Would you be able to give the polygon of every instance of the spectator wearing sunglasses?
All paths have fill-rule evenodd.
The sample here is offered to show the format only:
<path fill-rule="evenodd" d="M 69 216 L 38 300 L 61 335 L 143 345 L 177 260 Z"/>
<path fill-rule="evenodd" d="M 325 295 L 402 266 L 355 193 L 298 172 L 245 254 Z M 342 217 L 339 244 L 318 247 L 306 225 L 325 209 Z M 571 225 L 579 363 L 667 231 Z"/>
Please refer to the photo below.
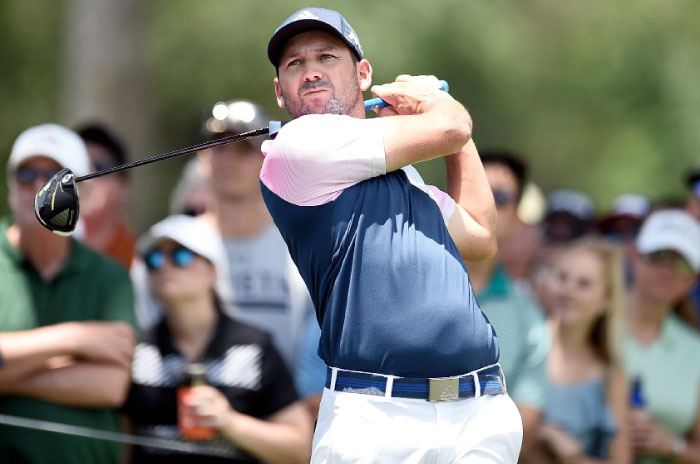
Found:
<path fill-rule="evenodd" d="M 201 167 L 197 159 L 193 158 L 187 162 L 183 168 L 177 183 L 171 192 L 169 200 L 169 208 L 170 214 L 183 214 L 195 217 L 204 213 L 210 206 L 212 202 L 212 193 L 207 181 L 203 175 Z"/>
<path fill-rule="evenodd" d="M 260 148 L 264 138 L 257 137 L 242 142 L 223 145 L 200 151 L 197 155 L 196 175 L 201 176 L 206 188 L 205 196 L 194 203 L 195 211 L 182 210 L 183 213 L 196 213 L 216 230 L 224 248 L 229 277 L 224 307 L 226 313 L 269 333 L 288 367 L 292 370 L 306 316 L 314 311 L 307 288 L 290 256 L 286 245 L 265 206 L 260 188 L 259 175 L 264 160 Z M 209 141 L 253 130 L 267 125 L 270 119 L 265 110 L 259 105 L 247 100 L 230 100 L 212 105 L 201 130 L 204 141 Z M 137 289 L 137 316 L 141 327 L 149 327 L 158 321 L 162 313 L 145 297 L 139 284 L 145 271 L 138 259 L 132 269 Z"/>
<path fill-rule="evenodd" d="M 129 269 L 134 256 L 135 239 L 128 224 L 126 210 L 129 193 L 128 171 L 121 171 L 113 175 L 105 176 L 91 181 L 89 193 L 81 201 L 81 216 L 85 227 L 82 239 L 88 246 L 113 258 Z M 126 162 L 125 150 L 119 138 L 104 126 L 97 124 L 89 124 L 77 130 L 86 145 L 94 171 L 100 171 L 118 166 Z"/>
<path fill-rule="evenodd" d="M 530 281 L 537 256 L 542 245 L 541 234 L 537 226 L 544 212 L 544 198 L 538 187 L 528 180 L 526 164 L 515 155 L 501 151 L 492 151 L 482 155 L 482 161 L 495 165 L 499 164 L 509 168 L 517 181 L 517 193 L 498 188 L 493 190 L 494 200 L 500 212 L 499 216 L 508 215 L 507 225 L 500 228 L 507 233 L 502 233 L 498 245 L 498 259 L 518 285 L 526 291 L 530 291 Z"/>
<path fill-rule="evenodd" d="M 685 463 L 700 462 L 700 364 L 697 357 L 700 352 L 700 336 L 672 312 L 672 306 L 690 290 L 700 271 L 700 223 L 681 208 L 655 211 L 644 221 L 636 241 L 637 252 L 633 261 L 634 278 L 627 300 L 627 332 L 624 342 L 624 362 L 630 379 L 640 378 L 641 392 L 646 408 L 631 415 L 630 429 L 633 444 L 640 463 L 677 462 Z"/>
<path fill-rule="evenodd" d="M 493 259 L 479 262 L 466 263 L 479 306 L 490 321 L 498 336 L 500 351 L 500 363 L 508 381 L 508 392 L 516 404 L 522 417 L 524 434 L 521 459 L 526 458 L 537 429 L 541 409 L 545 400 L 546 382 L 545 368 L 549 342 L 548 332 L 542 312 L 528 295 L 518 287 L 502 263 L 500 254 Z M 519 221 L 517 209 L 526 181 L 526 166 L 513 155 L 503 152 L 486 152 L 481 155 L 481 160 L 494 197 L 498 213 L 498 222 L 496 232 L 499 245 L 511 237 Z"/>
<path fill-rule="evenodd" d="M 300 462 L 309 459 L 311 445 L 311 420 L 303 403 L 298 400 L 291 375 L 267 333 L 230 318 L 223 313 L 220 302 L 226 282 L 225 254 L 220 237 L 205 221 L 186 215 L 173 215 L 154 225 L 138 242 L 139 253 L 148 270 L 149 289 L 163 308 L 164 319 L 145 333 L 136 348 L 133 369 L 133 385 L 126 409 L 137 433 L 181 440 L 177 425 L 177 388 L 188 384 L 186 373 L 188 364 L 199 363 L 205 367 L 207 384 L 194 387 L 185 406 L 193 415 L 196 427 L 212 427 L 219 433 L 213 441 L 220 446 L 228 446 L 237 451 L 240 459 L 226 462 Z M 134 462 L 156 463 L 161 462 L 225 462 L 220 458 L 201 455 L 175 455 L 152 449 L 139 447 L 134 450 Z"/>
<path fill-rule="evenodd" d="M 110 431 L 120 431 L 120 423 L 116 408 L 122 404 L 128 393 L 134 337 L 133 291 L 127 272 L 122 266 L 87 248 L 76 240 L 51 233 L 36 220 L 33 206 L 35 193 L 61 168 L 71 169 L 76 176 L 89 174 L 89 160 L 84 143 L 77 134 L 57 124 L 46 124 L 25 130 L 15 141 L 7 165 L 9 200 L 12 218 L 0 218 L 0 350 L 4 362 L 0 368 L 0 413 Z M 0 425 L 0 462 L 121 463 L 121 444 L 35 430 Z"/>

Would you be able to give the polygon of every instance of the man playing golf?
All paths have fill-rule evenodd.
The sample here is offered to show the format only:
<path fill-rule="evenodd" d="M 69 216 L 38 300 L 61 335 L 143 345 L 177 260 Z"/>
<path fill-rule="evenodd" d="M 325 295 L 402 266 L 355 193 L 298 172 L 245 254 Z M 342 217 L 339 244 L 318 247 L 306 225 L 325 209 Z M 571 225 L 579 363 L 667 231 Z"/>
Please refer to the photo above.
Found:
<path fill-rule="evenodd" d="M 279 107 L 286 108 L 294 119 L 282 128 L 274 141 L 265 142 L 261 183 L 264 199 L 312 296 L 322 331 L 318 353 L 329 366 L 314 439 L 312 462 L 417 462 L 516 463 L 522 437 L 522 426 L 517 409 L 507 394 L 498 362 L 498 345 L 492 326 L 477 305 L 462 258 L 478 262 L 495 254 L 495 205 L 471 135 L 471 117 L 462 105 L 439 88 L 435 77 L 399 76 L 395 83 L 373 87 L 371 92 L 391 105 L 378 111 L 380 118 L 365 119 L 362 92 L 371 86 L 372 67 L 364 57 L 356 32 L 338 12 L 311 7 L 294 13 L 276 29 L 268 45 L 268 57 L 278 72 L 274 82 Z M 410 164 L 438 157 L 446 159 L 448 194 L 424 184 Z"/>

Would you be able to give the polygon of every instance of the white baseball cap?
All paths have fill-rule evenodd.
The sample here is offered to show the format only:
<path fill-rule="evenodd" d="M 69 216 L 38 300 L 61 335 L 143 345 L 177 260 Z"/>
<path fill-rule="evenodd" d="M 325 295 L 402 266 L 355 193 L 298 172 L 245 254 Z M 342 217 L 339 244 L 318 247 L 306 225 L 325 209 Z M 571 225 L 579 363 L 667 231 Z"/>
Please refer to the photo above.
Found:
<path fill-rule="evenodd" d="M 215 268 L 217 274 L 216 293 L 223 302 L 229 301 L 230 287 L 228 279 L 229 275 L 225 251 L 222 238 L 210 224 L 199 218 L 186 215 L 180 214 L 170 216 L 155 224 L 138 240 L 137 247 L 139 253 L 144 254 L 157 243 L 165 238 L 176 242 L 208 260 Z"/>
<path fill-rule="evenodd" d="M 641 219 L 647 216 L 651 208 L 651 203 L 648 197 L 642 194 L 628 193 L 619 196 L 614 200 L 612 210 L 612 216 L 627 216 Z"/>
<path fill-rule="evenodd" d="M 663 209 L 650 214 L 643 224 L 638 235 L 636 243 L 637 250 L 641 253 L 650 253 L 662 250 L 675 250 L 686 259 L 696 273 L 700 271 L 700 222 L 682 209 Z"/>
<path fill-rule="evenodd" d="M 64 168 L 70 169 L 77 177 L 89 174 L 90 170 L 90 160 L 84 142 L 75 132 L 57 124 L 50 123 L 37 126 L 27 129 L 18 136 L 13 146 L 8 162 L 7 171 L 12 171 L 23 162 L 29 158 L 41 156 L 49 158 L 55 161 Z"/>

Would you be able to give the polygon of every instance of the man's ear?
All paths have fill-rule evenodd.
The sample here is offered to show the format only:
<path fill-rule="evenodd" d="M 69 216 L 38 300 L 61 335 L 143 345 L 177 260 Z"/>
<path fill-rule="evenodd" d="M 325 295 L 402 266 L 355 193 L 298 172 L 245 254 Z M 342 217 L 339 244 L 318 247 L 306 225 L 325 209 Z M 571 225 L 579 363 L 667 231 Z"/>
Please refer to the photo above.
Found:
<path fill-rule="evenodd" d="M 278 106 L 281 108 L 286 108 L 286 104 L 283 97 L 281 87 L 279 82 L 279 78 L 275 77 L 274 80 L 275 92 Z"/>
<path fill-rule="evenodd" d="M 373 72 L 372 67 L 368 60 L 362 58 L 357 64 L 357 73 L 359 85 L 361 90 L 365 91 L 369 89 L 372 83 L 372 74 Z"/>

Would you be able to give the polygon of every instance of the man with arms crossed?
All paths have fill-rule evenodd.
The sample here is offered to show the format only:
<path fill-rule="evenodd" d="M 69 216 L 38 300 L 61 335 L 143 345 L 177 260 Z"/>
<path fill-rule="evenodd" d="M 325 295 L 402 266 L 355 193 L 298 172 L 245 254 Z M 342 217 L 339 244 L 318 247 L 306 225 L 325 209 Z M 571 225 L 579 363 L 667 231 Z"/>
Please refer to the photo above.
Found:
<path fill-rule="evenodd" d="M 0 414 L 52 421 L 110 431 L 119 431 L 120 423 L 116 409 L 123 403 L 129 388 L 134 336 L 133 290 L 126 269 L 117 263 L 89 249 L 75 240 L 51 233 L 36 220 L 33 209 L 34 194 L 61 168 L 70 168 L 77 177 L 89 173 L 89 160 L 85 145 L 77 134 L 57 124 L 45 124 L 25 130 L 15 141 L 7 166 L 9 200 L 12 218 L 0 218 L 0 352 L 3 362 L 0 366 Z M 118 463 L 122 458 L 122 446 L 117 443 L 0 425 L 0 461 L 31 463 Z"/>
<path fill-rule="evenodd" d="M 312 296 L 322 331 L 318 352 L 329 367 L 314 440 L 312 462 L 429 462 L 516 463 L 522 437 L 522 426 L 517 409 L 506 393 L 498 362 L 498 346 L 493 329 L 477 305 L 462 258 L 472 261 L 490 258 L 496 252 L 494 201 L 471 136 L 471 118 L 462 105 L 440 90 L 436 78 L 400 76 L 395 83 L 374 87 L 372 92 L 392 105 L 379 111 L 380 118 L 365 119 L 362 91 L 370 88 L 372 72 L 353 29 L 338 12 L 309 7 L 292 15 L 276 30 L 269 43 L 268 55 L 279 76 L 274 81 L 278 104 L 296 118 L 281 129 L 276 139 L 265 143 L 261 183 L 264 199 Z M 445 156 L 449 196 L 423 183 L 409 164 Z"/>

